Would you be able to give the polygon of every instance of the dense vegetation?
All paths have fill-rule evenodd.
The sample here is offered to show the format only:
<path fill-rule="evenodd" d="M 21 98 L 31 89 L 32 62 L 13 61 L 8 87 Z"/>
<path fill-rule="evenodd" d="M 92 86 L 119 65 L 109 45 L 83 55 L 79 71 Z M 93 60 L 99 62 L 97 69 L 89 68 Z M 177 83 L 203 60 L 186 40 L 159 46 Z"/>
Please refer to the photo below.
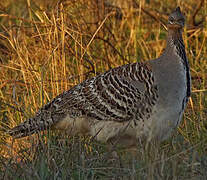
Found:
<path fill-rule="evenodd" d="M 49 1 L 39 0 L 5 0 L 0 2 L 0 176 L 4 179 L 116 179 L 207 179 L 207 22 L 207 2 L 203 0 L 198 1 L 184 0 L 177 4 L 174 0 L 158 1 L 142 0 L 114 1 L 107 0 L 106 4 L 99 0 L 64 0 L 60 1 L 54 0 Z M 192 95 L 181 124 L 178 129 L 170 139 L 160 145 L 154 143 L 137 147 L 137 151 L 132 154 L 120 148 L 117 149 L 118 157 L 112 158 L 112 153 L 108 152 L 106 145 L 96 142 L 89 137 L 72 137 L 56 132 L 47 132 L 18 140 L 14 140 L 5 133 L 8 129 L 16 125 L 32 115 L 43 105 L 62 92 L 81 82 L 87 78 L 92 77 L 111 68 L 131 62 L 142 61 L 158 57 L 165 47 L 165 38 L 167 33 L 164 27 L 168 15 L 178 4 L 185 14 L 187 23 L 184 32 L 184 40 L 187 51 L 187 55 L 190 62 L 192 78 Z M 128 5 L 122 3 L 128 1 Z"/>

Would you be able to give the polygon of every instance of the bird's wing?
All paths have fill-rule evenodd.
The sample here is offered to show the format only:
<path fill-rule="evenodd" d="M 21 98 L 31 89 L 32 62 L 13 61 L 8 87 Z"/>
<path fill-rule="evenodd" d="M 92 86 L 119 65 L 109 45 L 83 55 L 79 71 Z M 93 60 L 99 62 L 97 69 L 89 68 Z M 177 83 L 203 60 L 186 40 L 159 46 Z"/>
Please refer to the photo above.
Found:
<path fill-rule="evenodd" d="M 65 114 L 68 114 L 72 116 L 85 116 L 92 117 L 98 120 L 107 120 L 123 122 L 121 121 L 127 121 L 131 119 L 142 119 L 150 115 L 153 105 L 156 103 L 158 95 L 156 86 L 154 83 L 154 78 L 150 68 L 150 65 L 145 63 L 133 63 L 112 69 L 102 74 L 91 79 L 87 80 L 80 84 L 74 87 L 68 91 L 62 94 L 53 100 L 49 105 L 52 110 L 54 114 L 59 111 Z"/>

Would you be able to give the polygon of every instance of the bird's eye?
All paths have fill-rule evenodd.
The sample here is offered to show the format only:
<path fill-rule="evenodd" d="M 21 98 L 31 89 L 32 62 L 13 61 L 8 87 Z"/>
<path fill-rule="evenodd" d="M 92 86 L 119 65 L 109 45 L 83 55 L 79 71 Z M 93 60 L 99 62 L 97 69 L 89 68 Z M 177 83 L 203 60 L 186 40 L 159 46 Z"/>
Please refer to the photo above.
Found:
<path fill-rule="evenodd" d="M 173 18 L 169 18 L 169 20 L 168 20 L 170 24 L 173 24 L 174 23 L 174 19 Z"/>

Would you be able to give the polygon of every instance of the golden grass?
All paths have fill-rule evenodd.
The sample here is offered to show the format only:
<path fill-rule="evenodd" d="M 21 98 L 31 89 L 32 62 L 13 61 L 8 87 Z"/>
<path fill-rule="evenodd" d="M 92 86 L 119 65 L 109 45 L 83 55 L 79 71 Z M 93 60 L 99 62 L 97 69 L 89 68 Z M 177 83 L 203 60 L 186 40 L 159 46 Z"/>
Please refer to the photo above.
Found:
<path fill-rule="evenodd" d="M 205 0 L 194 19 L 195 7 L 199 8 L 199 3 L 192 1 L 181 1 L 177 4 L 173 0 L 152 2 L 148 4 L 145 0 L 138 1 L 135 8 L 122 9 L 123 19 L 116 18 L 117 12 L 112 11 L 106 6 L 104 11 L 102 4 L 98 4 L 94 1 L 75 0 L 55 1 L 8 0 L 0 3 L 0 127 L 1 131 L 0 140 L 0 175 L 6 179 L 16 176 L 27 179 L 31 176 L 36 179 L 56 177 L 64 178 L 84 179 L 84 175 L 90 179 L 119 177 L 127 179 L 147 178 L 151 179 L 156 178 L 170 179 L 178 177 L 184 179 L 190 177 L 206 177 L 207 163 L 207 80 L 207 18 L 207 4 Z M 168 141 L 156 148 L 152 145 L 147 150 L 143 147 L 139 149 L 135 159 L 126 163 L 125 153 L 120 150 L 120 159 L 114 162 L 108 162 L 109 158 L 103 154 L 108 153 L 104 146 L 80 137 L 66 137 L 62 134 L 57 140 L 55 134 L 48 134 L 52 138 L 34 136 L 13 142 L 4 131 L 18 124 L 34 114 L 39 108 L 57 95 L 88 78 L 114 67 L 131 62 L 142 61 L 158 57 L 165 47 L 166 32 L 161 22 L 166 22 L 166 16 L 179 4 L 185 13 L 188 24 L 184 30 L 184 39 L 191 68 L 192 80 L 192 98 L 185 112 L 184 118 L 178 132 Z M 199 26 L 194 22 L 200 22 Z"/>

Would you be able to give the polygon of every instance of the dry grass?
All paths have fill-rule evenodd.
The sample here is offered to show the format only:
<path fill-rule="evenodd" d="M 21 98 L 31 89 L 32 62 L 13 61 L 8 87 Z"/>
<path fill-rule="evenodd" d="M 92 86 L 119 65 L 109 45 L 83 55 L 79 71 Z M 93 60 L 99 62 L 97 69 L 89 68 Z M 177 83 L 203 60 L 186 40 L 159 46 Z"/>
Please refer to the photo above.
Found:
<path fill-rule="evenodd" d="M 122 9 L 122 18 L 118 17 L 120 10 L 113 11 L 108 7 L 103 8 L 102 3 L 98 4 L 94 1 L 74 0 L 54 1 L 8 0 L 0 3 L 0 131 L 0 176 L 4 179 L 111 179 L 207 179 L 207 22 L 207 4 L 204 0 L 200 8 L 198 3 L 191 0 L 181 1 L 177 4 L 173 0 L 149 2 L 143 0 L 137 1 L 135 8 Z M 105 145 L 93 141 L 86 137 L 70 137 L 49 132 L 14 141 L 4 132 L 9 128 L 16 125 L 32 115 L 43 105 L 57 95 L 84 80 L 108 69 L 131 62 L 142 61 L 158 57 L 162 52 L 165 46 L 166 32 L 160 22 L 166 22 L 167 14 L 179 4 L 185 13 L 188 24 L 184 30 L 184 39 L 191 68 L 193 91 L 191 100 L 185 112 L 184 119 L 178 130 L 172 138 L 160 145 L 151 144 L 147 146 L 143 145 L 139 146 L 135 157 L 121 149 L 117 150 L 119 158 L 112 160 Z M 196 14 L 196 8 L 200 9 Z"/>

